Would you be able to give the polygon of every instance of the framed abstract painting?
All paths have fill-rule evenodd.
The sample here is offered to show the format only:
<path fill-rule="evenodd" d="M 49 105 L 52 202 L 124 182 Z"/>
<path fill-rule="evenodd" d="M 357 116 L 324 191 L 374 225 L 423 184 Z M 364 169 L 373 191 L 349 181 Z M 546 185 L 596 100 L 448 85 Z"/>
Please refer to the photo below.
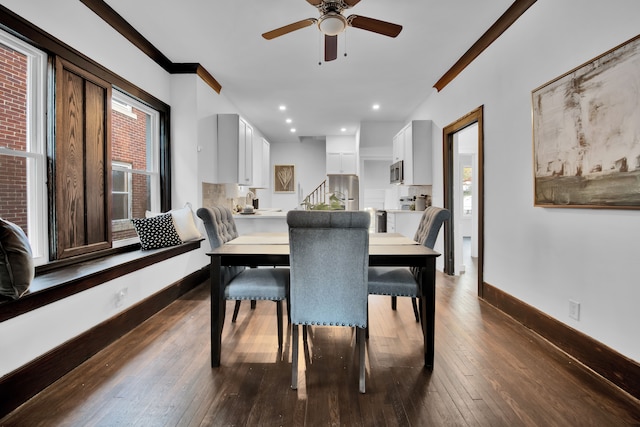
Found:
<path fill-rule="evenodd" d="M 640 35 L 532 91 L 532 111 L 535 206 L 631 209 L 640 209 Z"/>

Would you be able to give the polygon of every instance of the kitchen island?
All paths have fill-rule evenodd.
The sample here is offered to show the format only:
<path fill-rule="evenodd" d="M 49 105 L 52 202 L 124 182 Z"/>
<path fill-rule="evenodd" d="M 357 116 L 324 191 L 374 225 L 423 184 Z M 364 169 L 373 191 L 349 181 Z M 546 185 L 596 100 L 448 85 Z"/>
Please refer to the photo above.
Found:
<path fill-rule="evenodd" d="M 416 232 L 424 211 L 406 210 L 398 210 L 391 209 L 387 210 L 387 232 L 392 233 L 399 233 L 409 238 L 413 238 Z"/>
<path fill-rule="evenodd" d="M 239 235 L 243 235 L 251 233 L 264 232 L 288 232 L 288 226 L 286 220 L 287 212 L 279 209 L 270 209 L 257 209 L 251 214 L 234 214 L 233 216 Z"/>
<path fill-rule="evenodd" d="M 261 232 L 288 232 L 288 226 L 286 220 L 287 212 L 279 209 L 268 209 L 256 209 L 253 214 L 234 214 L 233 216 L 239 235 Z M 392 233 L 396 232 L 404 235 L 413 239 L 424 211 L 398 210 L 387 210 L 387 232 Z"/>

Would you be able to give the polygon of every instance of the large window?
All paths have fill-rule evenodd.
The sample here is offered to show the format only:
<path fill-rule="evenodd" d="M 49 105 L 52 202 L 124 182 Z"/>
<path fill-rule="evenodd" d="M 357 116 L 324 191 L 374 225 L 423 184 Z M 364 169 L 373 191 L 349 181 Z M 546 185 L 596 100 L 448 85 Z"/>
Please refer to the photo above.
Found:
<path fill-rule="evenodd" d="M 473 205 L 472 207 L 473 198 L 472 194 L 473 184 L 473 168 L 470 166 L 464 166 L 462 169 L 462 178 L 463 200 L 463 216 L 471 216 Z"/>
<path fill-rule="evenodd" d="M 48 53 L 42 51 L 0 29 L 0 217 L 15 223 L 25 230 L 29 238 L 37 265 L 88 254 L 100 255 L 103 250 L 138 243 L 130 219 L 145 216 L 145 210 L 157 212 L 170 209 L 170 187 L 168 145 L 168 106 L 82 56 L 69 53 L 70 49 L 53 39 L 46 42 Z M 141 100 L 127 95 L 126 90 L 140 96 Z M 56 56 L 59 52 L 68 55 L 71 60 Z"/>
<path fill-rule="evenodd" d="M 112 161 L 112 222 L 115 230 L 115 225 L 120 222 L 125 222 L 132 218 L 132 197 L 133 199 L 131 172 L 131 164 L 122 162 Z"/>
<path fill-rule="evenodd" d="M 157 111 L 114 89 L 112 97 L 112 237 L 114 242 L 137 237 L 130 219 L 144 217 L 147 210 L 156 212 L 160 210 L 159 169 L 159 115 Z"/>
<path fill-rule="evenodd" d="M 0 217 L 12 222 L 21 227 L 29 237 L 36 264 L 41 264 L 47 261 L 47 214 L 45 124 L 45 92 L 47 72 L 47 54 L 0 30 Z"/>

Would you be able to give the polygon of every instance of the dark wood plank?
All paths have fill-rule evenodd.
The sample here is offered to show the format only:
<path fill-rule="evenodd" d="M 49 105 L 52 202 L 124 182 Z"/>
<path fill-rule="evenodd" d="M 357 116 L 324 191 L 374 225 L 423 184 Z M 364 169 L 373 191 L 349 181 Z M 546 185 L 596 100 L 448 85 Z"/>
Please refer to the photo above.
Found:
<path fill-rule="evenodd" d="M 80 0 L 89 8 L 139 49 L 166 71 L 171 72 L 172 66 L 172 62 L 160 51 L 112 8 L 108 4 L 101 0 Z"/>
<path fill-rule="evenodd" d="M 505 12 L 463 55 L 434 85 L 439 92 L 445 87 L 470 64 L 505 31 L 530 7 L 537 1 L 535 0 L 516 0 Z"/>
<path fill-rule="evenodd" d="M 110 145 L 106 144 L 110 140 L 111 114 L 106 114 L 111 97 L 111 86 L 103 87 L 87 80 L 85 86 L 86 109 L 85 114 L 85 166 L 86 198 L 87 244 L 95 244 L 105 242 L 111 243 L 110 223 L 106 218 L 111 209 L 110 197 L 105 197 L 110 189 L 108 178 L 111 174 L 110 169 Z"/>
<path fill-rule="evenodd" d="M 57 80 L 58 87 L 56 100 L 57 104 L 57 116 L 55 157 L 65 161 L 56 162 L 56 219 L 57 229 L 67 231 L 57 234 L 57 254 L 62 258 L 67 249 L 76 247 L 84 244 L 84 148 L 84 80 L 66 67 L 63 61 L 58 61 Z"/>
<path fill-rule="evenodd" d="M 109 186 L 108 180 L 110 163 L 107 140 L 110 134 L 110 114 L 106 114 L 111 92 L 111 84 L 58 57 L 56 61 L 57 70 L 56 87 L 58 95 L 56 99 L 56 140 L 54 152 L 55 186 L 55 200 L 54 223 L 52 227 L 59 231 L 52 238 L 57 242 L 55 259 L 62 259 L 82 254 L 110 248 L 110 225 L 105 223 L 110 205 L 109 199 L 105 196 Z"/>
<path fill-rule="evenodd" d="M 358 359 L 354 333 L 348 328 L 312 327 L 306 346 L 300 341 L 299 390 L 291 390 L 291 334 L 286 332 L 283 352 L 278 351 L 274 303 L 261 300 L 254 311 L 244 305 L 235 324 L 226 318 L 222 338 L 225 356 L 219 368 L 211 368 L 209 345 L 210 296 L 207 282 L 191 291 L 1 420 L 0 425 L 286 425 L 382 425 L 397 426 L 420 425 L 488 425 L 495 426 L 534 425 L 635 425 L 640 423 L 640 403 L 608 382 L 598 378 L 554 346 L 497 309 L 477 298 L 474 274 L 451 277 L 438 273 L 435 362 L 433 372 L 423 368 L 421 326 L 415 322 L 409 298 L 398 298 L 398 311 L 391 311 L 388 297 L 370 297 L 370 337 L 367 343 L 367 394 L 358 393 Z M 234 302 L 226 302 L 230 311 Z"/>

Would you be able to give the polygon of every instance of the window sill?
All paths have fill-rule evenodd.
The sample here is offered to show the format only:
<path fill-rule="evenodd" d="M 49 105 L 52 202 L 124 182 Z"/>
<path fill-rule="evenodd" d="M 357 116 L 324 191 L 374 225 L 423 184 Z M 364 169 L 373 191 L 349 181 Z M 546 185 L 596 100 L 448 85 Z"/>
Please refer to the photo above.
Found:
<path fill-rule="evenodd" d="M 80 262 L 51 271 L 43 272 L 35 277 L 27 294 L 18 300 L 5 302 L 0 305 L 0 322 L 13 318 L 28 312 L 122 276 L 178 255 L 201 248 L 201 240 L 187 242 L 177 246 L 147 251 L 137 250 L 115 254 L 96 259 Z"/>

